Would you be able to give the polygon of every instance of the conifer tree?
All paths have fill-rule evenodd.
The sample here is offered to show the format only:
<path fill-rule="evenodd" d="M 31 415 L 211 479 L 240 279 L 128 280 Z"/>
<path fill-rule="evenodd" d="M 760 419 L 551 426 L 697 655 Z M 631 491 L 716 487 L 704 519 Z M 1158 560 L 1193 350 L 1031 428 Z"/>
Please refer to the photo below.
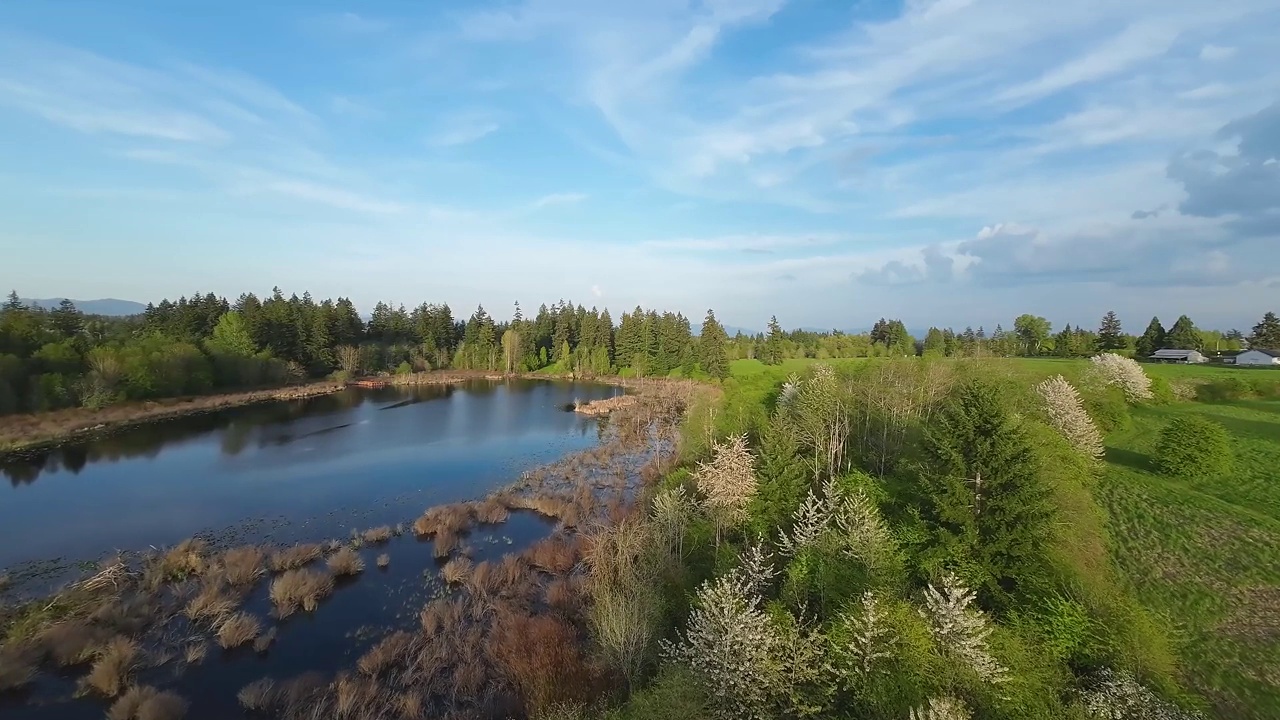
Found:
<path fill-rule="evenodd" d="M 1280 350 L 1280 320 L 1274 312 L 1267 312 L 1259 324 L 1254 326 L 1248 339 L 1250 347 L 1258 349 Z"/>
<path fill-rule="evenodd" d="M 763 352 L 760 358 L 763 363 L 773 365 L 781 363 L 784 354 L 783 349 L 784 338 L 782 330 L 777 320 L 776 316 L 772 316 L 768 325 L 768 334 L 765 341 Z"/>
<path fill-rule="evenodd" d="M 926 429 L 924 442 L 925 468 L 922 479 L 922 517 L 936 540 L 928 552 L 938 564 L 962 563 L 974 569 L 974 580 L 985 603 L 1000 607 L 1043 577 L 1053 507 L 1049 501 L 1049 490 L 1039 475 L 1032 443 L 1006 406 L 997 387 L 972 379 L 959 387 Z"/>
<path fill-rule="evenodd" d="M 709 309 L 702 325 L 699 343 L 699 360 L 703 370 L 713 377 L 719 379 L 728 378 L 728 361 L 726 353 L 727 335 L 723 328 L 716 319 L 713 310 Z"/>
<path fill-rule="evenodd" d="M 1166 347 L 1166 332 L 1158 317 L 1153 317 L 1143 334 L 1138 338 L 1136 348 L 1136 355 L 1140 358 L 1150 357 L 1157 350 Z"/>
<path fill-rule="evenodd" d="M 1203 342 L 1194 324 L 1188 316 L 1182 314 L 1169 331 L 1166 338 L 1166 347 L 1185 350 L 1198 350 L 1202 349 Z"/>
<path fill-rule="evenodd" d="M 1119 318 L 1114 311 L 1108 311 L 1102 320 L 1097 339 L 1097 349 L 1104 352 L 1109 351 L 1123 350 L 1127 345 Z"/>

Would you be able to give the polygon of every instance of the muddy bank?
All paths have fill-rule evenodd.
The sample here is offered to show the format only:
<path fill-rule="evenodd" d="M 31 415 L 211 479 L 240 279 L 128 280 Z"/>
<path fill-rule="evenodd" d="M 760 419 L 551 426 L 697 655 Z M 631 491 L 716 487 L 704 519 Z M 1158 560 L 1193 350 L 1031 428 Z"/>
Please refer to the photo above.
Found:
<path fill-rule="evenodd" d="M 636 395 L 622 395 L 611 398 L 586 402 L 579 402 L 574 404 L 574 412 L 589 416 L 598 416 L 607 415 L 617 410 L 634 405 L 637 400 Z"/>

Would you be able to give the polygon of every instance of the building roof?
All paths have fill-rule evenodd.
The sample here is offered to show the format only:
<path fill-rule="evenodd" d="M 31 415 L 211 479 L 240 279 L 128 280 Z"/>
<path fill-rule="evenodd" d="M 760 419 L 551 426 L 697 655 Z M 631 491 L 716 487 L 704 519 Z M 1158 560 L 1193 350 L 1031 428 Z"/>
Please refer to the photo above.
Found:
<path fill-rule="evenodd" d="M 1151 356 L 1157 358 L 1184 358 L 1189 357 L 1193 354 L 1198 354 L 1198 351 L 1194 350 L 1172 349 L 1162 349 L 1157 351 Z"/>
<path fill-rule="evenodd" d="M 1238 355 L 1247 352 L 1258 352 L 1269 356 L 1273 358 L 1280 358 L 1280 350 L 1256 348 L 1250 348 L 1252 349 L 1241 351 Z"/>

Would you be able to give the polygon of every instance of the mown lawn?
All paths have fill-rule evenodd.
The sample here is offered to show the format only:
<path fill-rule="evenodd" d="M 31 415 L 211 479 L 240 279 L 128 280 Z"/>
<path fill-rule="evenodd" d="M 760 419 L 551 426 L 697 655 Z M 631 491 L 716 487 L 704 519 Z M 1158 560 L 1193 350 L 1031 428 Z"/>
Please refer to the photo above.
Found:
<path fill-rule="evenodd" d="M 1109 514 L 1114 556 L 1143 603 L 1166 618 L 1179 640 L 1187 685 L 1211 702 L 1214 718 L 1280 718 L 1280 401 L 1247 401 L 1229 404 L 1184 403 L 1135 409 L 1133 428 L 1115 433 L 1108 440 L 1108 469 L 1094 493 Z M 1215 477 L 1194 480 L 1163 477 L 1153 472 L 1149 456 L 1162 425 L 1177 414 L 1195 413 L 1222 423 L 1233 434 L 1234 468 Z"/>

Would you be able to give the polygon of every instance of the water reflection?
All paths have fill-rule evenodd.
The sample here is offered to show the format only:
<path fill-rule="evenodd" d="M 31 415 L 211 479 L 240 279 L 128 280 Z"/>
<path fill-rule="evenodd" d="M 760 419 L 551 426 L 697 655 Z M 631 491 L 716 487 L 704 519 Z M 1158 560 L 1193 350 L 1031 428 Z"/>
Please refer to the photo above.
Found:
<path fill-rule="evenodd" d="M 225 528 L 254 518 L 276 518 L 302 526 L 296 533 L 337 532 L 357 514 L 370 525 L 408 519 L 428 504 L 478 496 L 513 479 L 522 470 L 596 443 L 599 423 L 561 410 L 566 402 L 612 396 L 619 390 L 602 385 L 519 381 L 506 383 L 476 382 L 461 386 L 426 386 L 407 389 L 355 390 L 304 400 L 259 405 L 153 423 L 87 442 L 53 449 L 31 458 L 8 460 L 0 468 L 12 487 L 0 490 L 0 527 L 25 542 L 0 544 L 0 568 L 20 562 L 58 557 L 87 558 L 114 548 L 136 548 L 175 542 L 199 530 Z"/>

